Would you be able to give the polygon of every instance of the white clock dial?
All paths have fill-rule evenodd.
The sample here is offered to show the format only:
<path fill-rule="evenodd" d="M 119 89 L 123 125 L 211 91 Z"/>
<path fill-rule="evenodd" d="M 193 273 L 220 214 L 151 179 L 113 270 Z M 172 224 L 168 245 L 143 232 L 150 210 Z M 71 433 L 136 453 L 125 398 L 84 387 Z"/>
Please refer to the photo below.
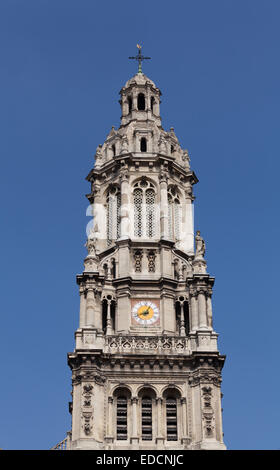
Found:
<path fill-rule="evenodd" d="M 148 326 L 154 324 L 159 318 L 159 309 L 157 305 L 153 302 L 151 301 L 139 301 L 133 306 L 132 311 L 132 316 L 136 321 L 138 323 L 144 326 Z"/>

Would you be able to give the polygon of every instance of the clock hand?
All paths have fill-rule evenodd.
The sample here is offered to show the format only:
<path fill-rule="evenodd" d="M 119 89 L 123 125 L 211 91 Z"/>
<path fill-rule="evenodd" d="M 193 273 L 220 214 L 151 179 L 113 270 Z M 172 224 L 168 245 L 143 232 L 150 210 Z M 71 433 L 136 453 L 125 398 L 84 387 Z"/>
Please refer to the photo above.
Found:
<path fill-rule="evenodd" d="M 148 316 L 150 307 L 147 308 L 149 309 L 146 309 L 143 313 L 142 311 L 142 315 L 146 316 L 147 314 Z"/>

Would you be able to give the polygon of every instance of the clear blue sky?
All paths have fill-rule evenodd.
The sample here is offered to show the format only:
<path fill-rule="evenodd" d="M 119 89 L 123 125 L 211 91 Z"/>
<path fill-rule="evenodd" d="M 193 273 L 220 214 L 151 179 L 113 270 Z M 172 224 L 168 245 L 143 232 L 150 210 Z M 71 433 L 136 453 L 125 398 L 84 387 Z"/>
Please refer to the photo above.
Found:
<path fill-rule="evenodd" d="M 182 146 L 190 151 L 191 164 L 199 179 L 195 189 L 195 228 L 200 229 L 206 241 L 208 270 L 216 279 L 213 301 L 215 330 L 219 333 L 219 349 L 227 357 L 223 373 L 224 440 L 229 449 L 280 449 L 279 426 L 279 239 L 279 163 L 280 3 L 275 0 L 226 0 L 146 1 L 36 0 L 2 0 L 0 4 L 0 57 L 1 245 L 1 328 L 0 447 L 6 449 L 47 449 L 64 438 L 71 425 L 68 403 L 71 399 L 71 377 L 66 354 L 74 348 L 74 332 L 78 325 L 79 296 L 75 276 L 83 270 L 87 202 L 85 195 L 90 189 L 85 177 L 92 166 L 94 152 L 98 144 L 103 142 L 112 125 L 119 126 L 120 112 L 118 91 L 136 71 L 136 64 L 127 58 L 136 53 L 136 43 L 143 43 L 143 53 L 152 57 L 143 67 L 144 71 L 160 88 L 163 94 L 161 109 L 164 129 L 173 126 Z"/>

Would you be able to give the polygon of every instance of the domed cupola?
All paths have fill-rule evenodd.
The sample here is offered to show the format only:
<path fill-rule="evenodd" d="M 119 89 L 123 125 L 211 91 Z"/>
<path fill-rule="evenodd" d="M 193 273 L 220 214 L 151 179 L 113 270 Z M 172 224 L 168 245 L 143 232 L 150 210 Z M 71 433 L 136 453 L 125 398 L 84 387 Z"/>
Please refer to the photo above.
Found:
<path fill-rule="evenodd" d="M 120 102 L 122 110 L 121 125 L 124 126 L 133 120 L 142 121 L 146 121 L 148 120 L 156 122 L 159 126 L 161 125 L 160 110 L 160 100 L 161 92 L 154 82 L 145 75 L 142 71 L 141 62 L 144 58 L 141 54 L 141 47 L 138 45 L 138 55 L 134 59 L 138 60 L 139 64 L 138 69 L 138 73 L 128 80 L 120 92 L 121 98 Z"/>

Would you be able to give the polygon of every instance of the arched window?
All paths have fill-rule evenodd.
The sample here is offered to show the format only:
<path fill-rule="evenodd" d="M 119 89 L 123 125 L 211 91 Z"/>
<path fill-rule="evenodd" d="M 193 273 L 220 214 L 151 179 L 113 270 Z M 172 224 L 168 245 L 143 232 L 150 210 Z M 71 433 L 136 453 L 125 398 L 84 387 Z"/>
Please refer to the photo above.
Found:
<path fill-rule="evenodd" d="M 141 414 L 142 440 L 143 440 L 147 441 L 152 440 L 153 436 L 152 431 L 152 397 L 146 395 L 142 397 L 141 404 Z"/>
<path fill-rule="evenodd" d="M 147 152 L 147 142 L 146 138 L 142 137 L 140 141 L 140 151 L 143 152 Z"/>
<path fill-rule="evenodd" d="M 120 234 L 120 215 L 121 195 L 118 188 L 116 186 L 112 186 L 108 191 L 107 196 L 107 245 L 110 246 L 115 240 L 119 238 Z"/>
<path fill-rule="evenodd" d="M 143 232 L 142 221 L 142 215 L 143 197 L 143 193 L 142 189 L 138 188 L 137 187 L 134 191 L 134 235 L 138 237 L 141 237 Z"/>
<path fill-rule="evenodd" d="M 153 421 L 154 417 L 153 414 L 153 410 L 155 406 L 155 402 L 156 396 L 155 391 L 149 387 L 145 387 L 140 390 L 139 395 L 140 404 L 141 422 L 141 437 L 143 441 L 151 441 L 156 438 L 153 432 Z"/>
<path fill-rule="evenodd" d="M 167 441 L 176 441 L 178 440 L 177 429 L 177 399 L 171 396 L 167 396 L 166 401 L 166 427 Z"/>
<path fill-rule="evenodd" d="M 167 441 L 176 441 L 179 439 L 178 432 L 178 402 L 181 395 L 177 389 L 169 388 L 163 394 L 164 402 L 165 406 L 166 426 L 166 431 Z"/>
<path fill-rule="evenodd" d="M 153 189 L 147 189 L 145 194 L 146 198 L 146 233 L 149 238 L 153 237 L 155 234 L 155 225 L 154 221 L 155 215 L 155 193 Z"/>
<path fill-rule="evenodd" d="M 156 233 L 155 208 L 155 191 L 153 183 L 150 182 L 145 179 L 140 180 L 142 181 L 136 183 L 134 186 L 133 198 L 134 202 L 134 235 L 137 237 L 145 237 L 150 238 L 154 237 Z"/>
<path fill-rule="evenodd" d="M 112 151 L 114 157 L 116 154 L 116 147 L 114 143 L 112 146 Z"/>
<path fill-rule="evenodd" d="M 138 110 L 145 110 L 145 97 L 143 93 L 139 93 L 138 97 L 137 98 L 137 106 Z"/>
<path fill-rule="evenodd" d="M 117 427 L 116 431 L 117 436 L 117 440 L 127 440 L 127 397 L 123 395 L 121 395 L 117 397 L 117 411 L 116 409 Z"/>
<path fill-rule="evenodd" d="M 128 440 L 129 436 L 128 415 L 128 401 L 131 396 L 129 390 L 123 387 L 117 389 L 114 393 L 115 415 L 115 435 L 117 440 Z"/>
<path fill-rule="evenodd" d="M 181 218 L 181 210 L 180 199 L 177 191 L 175 187 L 170 187 L 168 190 L 168 221 L 169 235 L 170 239 L 175 240 L 180 240 Z"/>

